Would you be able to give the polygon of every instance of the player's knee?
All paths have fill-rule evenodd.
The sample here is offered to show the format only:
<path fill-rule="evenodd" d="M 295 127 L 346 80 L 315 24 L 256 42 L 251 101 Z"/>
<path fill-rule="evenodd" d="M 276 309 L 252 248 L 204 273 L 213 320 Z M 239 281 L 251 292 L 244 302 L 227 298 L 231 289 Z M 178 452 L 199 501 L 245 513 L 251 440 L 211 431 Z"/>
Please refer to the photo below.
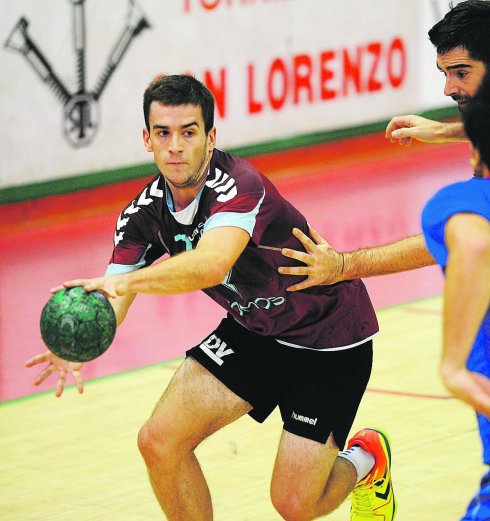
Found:
<path fill-rule="evenodd" d="M 157 464 L 161 466 L 164 464 L 175 465 L 180 457 L 179 442 L 165 426 L 160 423 L 157 425 L 149 419 L 141 428 L 138 435 L 138 447 L 147 465 L 150 466 Z"/>
<path fill-rule="evenodd" d="M 281 517 L 287 521 L 308 521 L 314 518 L 309 510 L 307 505 L 303 502 L 299 496 L 286 489 L 283 491 L 272 488 L 271 491 L 271 500 L 274 507 Z"/>
<path fill-rule="evenodd" d="M 139 450 L 143 457 L 146 462 L 148 463 L 157 458 L 157 453 L 162 452 L 160 446 L 159 440 L 156 433 L 148 423 L 145 423 L 142 427 L 139 432 L 137 441 Z"/>

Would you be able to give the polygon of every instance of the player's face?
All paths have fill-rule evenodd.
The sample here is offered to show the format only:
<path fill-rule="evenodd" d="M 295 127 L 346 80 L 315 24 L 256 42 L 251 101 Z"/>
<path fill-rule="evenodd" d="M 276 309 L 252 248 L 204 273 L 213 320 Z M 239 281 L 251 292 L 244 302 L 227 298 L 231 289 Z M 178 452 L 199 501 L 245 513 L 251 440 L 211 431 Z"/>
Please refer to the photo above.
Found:
<path fill-rule="evenodd" d="M 464 105 L 475 93 L 485 72 L 485 64 L 481 61 L 470 58 L 468 51 L 462 47 L 458 47 L 444 54 L 438 54 L 437 59 L 437 66 L 444 74 L 446 78 L 444 93 L 458 103 L 458 107 L 462 109 Z"/>
<path fill-rule="evenodd" d="M 169 106 L 156 102 L 152 102 L 149 113 L 149 122 L 150 130 L 144 129 L 143 136 L 146 150 L 153 153 L 155 162 L 161 172 L 171 186 L 177 189 L 189 189 L 201 185 L 215 144 L 216 133 L 214 128 L 206 135 L 201 107 L 193 105 L 185 105 Z"/>

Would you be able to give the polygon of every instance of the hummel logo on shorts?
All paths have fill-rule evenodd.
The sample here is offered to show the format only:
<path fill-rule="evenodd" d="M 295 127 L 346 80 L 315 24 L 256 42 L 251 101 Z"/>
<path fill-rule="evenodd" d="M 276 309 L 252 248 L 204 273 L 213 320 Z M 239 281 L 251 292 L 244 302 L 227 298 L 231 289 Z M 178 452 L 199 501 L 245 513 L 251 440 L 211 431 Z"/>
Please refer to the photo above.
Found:
<path fill-rule="evenodd" d="M 235 352 L 232 349 L 228 348 L 226 343 L 213 334 L 209 337 L 203 342 L 199 346 L 209 357 L 219 365 L 223 364 L 222 358 L 227 355 Z"/>
<path fill-rule="evenodd" d="M 296 420 L 299 421 L 313 425 L 316 425 L 317 421 L 317 418 L 311 418 L 301 415 L 296 414 L 293 410 L 291 417 Z"/>

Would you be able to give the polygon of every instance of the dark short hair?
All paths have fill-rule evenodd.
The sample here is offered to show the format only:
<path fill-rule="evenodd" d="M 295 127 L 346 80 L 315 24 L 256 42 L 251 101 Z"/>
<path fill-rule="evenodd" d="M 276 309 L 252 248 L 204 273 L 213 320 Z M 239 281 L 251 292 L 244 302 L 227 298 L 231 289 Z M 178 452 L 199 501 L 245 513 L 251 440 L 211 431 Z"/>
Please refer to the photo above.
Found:
<path fill-rule="evenodd" d="M 151 103 L 155 101 L 162 104 L 172 106 L 185 105 L 189 104 L 199 106 L 201 109 L 205 127 L 206 134 L 214 127 L 214 98 L 209 89 L 194 77 L 187 75 L 169 75 L 153 81 L 152 81 L 145 91 L 144 95 L 143 108 L 146 127 L 149 131 L 149 115 Z"/>
<path fill-rule="evenodd" d="M 462 47 L 466 49 L 472 59 L 484 62 L 486 65 L 490 64 L 490 2 L 487 0 L 466 0 L 459 3 L 454 7 L 451 1 L 449 12 L 428 31 L 429 39 L 436 48 L 438 54 L 444 54 L 458 47 Z"/>
<path fill-rule="evenodd" d="M 465 131 L 473 146 L 478 149 L 482 162 L 490 168 L 490 71 L 487 71 L 476 93 L 465 105 L 462 115 Z"/>

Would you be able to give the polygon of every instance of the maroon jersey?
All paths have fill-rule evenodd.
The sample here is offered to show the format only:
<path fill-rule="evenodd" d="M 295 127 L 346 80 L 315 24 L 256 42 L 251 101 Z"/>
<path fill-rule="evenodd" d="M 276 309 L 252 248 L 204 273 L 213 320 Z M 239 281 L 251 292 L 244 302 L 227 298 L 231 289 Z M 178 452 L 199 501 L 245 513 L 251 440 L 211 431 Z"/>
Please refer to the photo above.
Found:
<path fill-rule="evenodd" d="M 360 279 L 342 282 L 328 286 L 319 286 L 296 292 L 287 292 L 285 288 L 299 281 L 297 277 L 282 275 L 276 270 L 280 266 L 298 264 L 282 255 L 280 249 L 284 247 L 298 249 L 301 245 L 291 232 L 294 226 L 308 234 L 307 220 L 295 207 L 282 197 L 272 183 L 245 160 L 221 151 L 214 150 L 206 182 L 198 196 L 186 209 L 174 213 L 172 200 L 164 178 L 161 174 L 157 175 L 123 211 L 118 219 L 114 239 L 114 249 L 107 274 L 123 273 L 149 265 L 166 253 L 173 255 L 195 248 L 202 235 L 209 229 L 226 226 L 240 227 L 250 234 L 249 243 L 221 284 L 203 290 L 242 325 L 259 334 L 273 337 L 283 344 L 319 350 L 351 347 L 373 336 L 378 330 L 377 320 L 365 286 Z"/>

